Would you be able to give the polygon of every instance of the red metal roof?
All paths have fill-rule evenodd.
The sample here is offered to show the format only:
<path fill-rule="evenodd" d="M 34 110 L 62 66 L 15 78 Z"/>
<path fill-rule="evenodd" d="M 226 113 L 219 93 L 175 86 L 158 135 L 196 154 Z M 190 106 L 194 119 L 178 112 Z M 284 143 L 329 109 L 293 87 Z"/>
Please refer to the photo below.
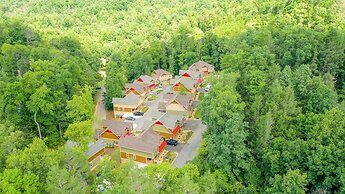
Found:
<path fill-rule="evenodd" d="M 198 81 L 198 83 L 202 83 L 203 79 L 202 81 L 202 78 L 199 78 Z"/>
<path fill-rule="evenodd" d="M 172 132 L 175 136 L 179 131 L 180 131 L 181 127 L 179 124 Z"/>
<path fill-rule="evenodd" d="M 159 125 L 163 125 L 164 124 L 159 121 L 156 121 L 155 124 Z"/>
<path fill-rule="evenodd" d="M 160 152 L 164 149 L 167 144 L 166 140 L 165 142 L 164 140 L 160 145 L 158 151 Z"/>
<path fill-rule="evenodd" d="M 186 77 L 192 77 L 187 73 L 185 73 L 181 76 Z"/>
<path fill-rule="evenodd" d="M 131 133 L 125 133 L 123 137 L 131 136 Z"/>
<path fill-rule="evenodd" d="M 156 85 L 156 84 L 152 84 L 147 87 L 150 88 L 157 86 Z"/>

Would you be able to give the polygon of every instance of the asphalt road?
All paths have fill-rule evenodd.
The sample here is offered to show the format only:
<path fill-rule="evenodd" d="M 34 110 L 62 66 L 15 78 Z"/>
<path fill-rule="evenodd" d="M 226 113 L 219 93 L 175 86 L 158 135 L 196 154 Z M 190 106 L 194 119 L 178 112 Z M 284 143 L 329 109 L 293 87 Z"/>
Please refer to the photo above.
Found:
<path fill-rule="evenodd" d="M 104 102 L 104 96 L 105 90 L 104 86 L 99 89 L 97 96 L 97 102 L 95 107 L 95 111 L 94 114 L 96 118 L 93 124 L 94 131 L 95 130 L 99 129 L 103 126 L 100 126 L 102 122 L 102 120 L 106 120 L 106 115 L 107 113 Z"/>
<path fill-rule="evenodd" d="M 197 149 L 198 149 L 201 143 L 202 139 L 202 135 L 205 130 L 206 130 L 206 126 L 201 123 L 201 120 L 192 120 L 190 121 L 186 121 L 185 127 L 186 129 L 194 131 L 194 132 L 191 138 L 182 148 L 180 152 L 173 163 L 174 168 L 175 167 L 182 167 L 195 157 L 197 153 Z"/>

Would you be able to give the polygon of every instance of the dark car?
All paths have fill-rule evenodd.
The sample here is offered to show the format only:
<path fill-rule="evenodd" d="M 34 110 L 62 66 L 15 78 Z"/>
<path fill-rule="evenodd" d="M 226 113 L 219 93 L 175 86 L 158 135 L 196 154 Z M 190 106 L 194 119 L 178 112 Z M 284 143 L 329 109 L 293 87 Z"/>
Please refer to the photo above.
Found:
<path fill-rule="evenodd" d="M 133 115 L 136 116 L 143 116 L 145 114 L 142 112 L 134 112 Z"/>
<path fill-rule="evenodd" d="M 170 145 L 177 146 L 178 143 L 177 140 L 171 139 L 167 140 L 166 141 L 169 146 Z"/>
<path fill-rule="evenodd" d="M 133 117 L 127 117 L 126 120 L 131 121 L 135 121 L 135 118 Z"/>

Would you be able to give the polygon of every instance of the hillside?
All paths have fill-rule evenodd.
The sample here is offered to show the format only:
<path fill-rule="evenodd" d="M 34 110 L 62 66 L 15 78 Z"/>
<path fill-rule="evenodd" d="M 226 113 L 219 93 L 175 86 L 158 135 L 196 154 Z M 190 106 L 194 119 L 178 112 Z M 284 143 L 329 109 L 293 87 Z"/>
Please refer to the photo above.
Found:
<path fill-rule="evenodd" d="M 106 193 L 345 193 L 345 144 L 344 140 L 345 130 L 345 33 L 342 1 L 332 0 L 315 1 L 309 0 L 264 0 L 232 1 L 132 0 L 100 1 L 81 0 L 2 0 L 0 9 L 0 140 L 0 193 L 99 193 L 101 184 Z M 152 75 L 153 70 L 162 69 L 182 80 L 181 71 L 201 60 L 213 65 L 218 76 L 210 76 L 205 79 L 212 86 L 198 106 L 202 122 L 207 128 L 196 157 L 183 167 L 174 169 L 169 163 L 153 164 L 141 169 L 132 162 L 119 164 L 120 154 L 115 152 L 111 159 L 105 156 L 93 173 L 85 154 L 95 135 L 92 128 L 95 92 L 103 85 L 106 90 L 104 103 L 108 109 L 114 112 L 113 98 L 121 99 L 127 83 L 136 84 L 140 75 Z M 98 72 L 105 69 L 107 77 L 103 81 Z M 73 146 L 65 146 L 67 141 L 72 142 Z M 157 102 L 153 97 L 150 106 Z M 202 83 L 195 88 L 204 88 Z M 200 95 L 197 90 L 193 98 Z M 186 91 L 176 90 L 184 95 Z M 165 97 L 157 95 L 158 100 Z"/>

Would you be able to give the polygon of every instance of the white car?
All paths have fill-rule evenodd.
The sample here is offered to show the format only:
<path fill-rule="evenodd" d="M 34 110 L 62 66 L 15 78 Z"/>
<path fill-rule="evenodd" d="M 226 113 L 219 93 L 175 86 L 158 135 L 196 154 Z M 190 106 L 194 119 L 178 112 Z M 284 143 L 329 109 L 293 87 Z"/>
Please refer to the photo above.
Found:
<path fill-rule="evenodd" d="M 205 88 L 205 91 L 208 92 L 210 90 L 211 86 L 209 83 Z"/>
<path fill-rule="evenodd" d="M 122 118 L 133 117 L 134 116 L 133 113 L 126 113 L 122 115 Z"/>

